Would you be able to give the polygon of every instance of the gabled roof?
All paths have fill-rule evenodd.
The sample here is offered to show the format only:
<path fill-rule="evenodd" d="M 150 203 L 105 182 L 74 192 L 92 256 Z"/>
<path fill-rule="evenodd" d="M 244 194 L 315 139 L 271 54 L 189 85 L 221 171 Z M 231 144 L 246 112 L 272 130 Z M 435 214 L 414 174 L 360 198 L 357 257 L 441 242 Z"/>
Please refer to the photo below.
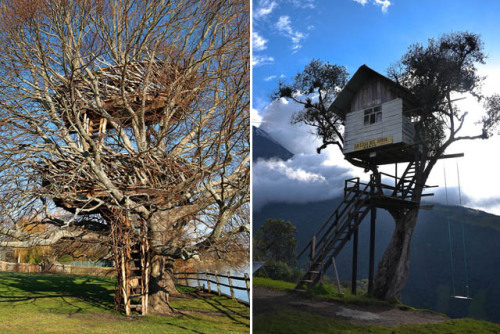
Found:
<path fill-rule="evenodd" d="M 409 90 L 365 65 L 361 65 L 355 73 L 328 109 L 340 115 L 344 120 L 347 113 L 350 112 L 351 102 L 355 95 L 368 80 L 375 77 L 381 80 L 389 86 L 393 88 L 398 96 L 402 98 L 411 101 L 415 105 L 415 99 L 413 95 Z"/>

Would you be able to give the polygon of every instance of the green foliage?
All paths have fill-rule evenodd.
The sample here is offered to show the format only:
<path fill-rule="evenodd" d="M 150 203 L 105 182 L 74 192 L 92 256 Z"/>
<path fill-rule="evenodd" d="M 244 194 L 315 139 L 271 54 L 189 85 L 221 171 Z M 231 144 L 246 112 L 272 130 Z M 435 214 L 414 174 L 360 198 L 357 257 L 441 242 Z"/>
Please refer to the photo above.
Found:
<path fill-rule="evenodd" d="M 272 99 L 283 98 L 290 99 L 302 105 L 303 109 L 297 113 L 292 118 L 292 122 L 295 123 L 303 122 L 307 124 L 315 126 L 319 137 L 323 139 L 324 144 L 332 143 L 338 140 L 342 141 L 342 136 L 339 132 L 343 122 L 342 117 L 329 109 L 331 104 L 337 95 L 347 82 L 348 74 L 345 67 L 323 62 L 317 59 L 313 59 L 309 64 L 305 66 L 303 71 L 298 73 L 294 78 L 291 83 L 286 83 L 280 82 L 278 88 L 272 95 Z"/>
<path fill-rule="evenodd" d="M 265 265 L 265 273 L 269 278 L 279 280 L 283 280 L 289 282 L 297 282 L 300 277 L 300 271 L 296 265 L 290 265 L 284 262 L 268 260 Z"/>
<path fill-rule="evenodd" d="M 295 282 L 300 276 L 300 272 L 297 266 L 296 255 L 296 250 L 297 241 L 295 237 L 296 232 L 296 228 L 292 223 L 281 220 L 268 219 L 254 234 L 254 259 L 258 261 L 265 261 L 266 263 L 263 269 L 259 274 L 268 276 L 269 278 Z"/>
<path fill-rule="evenodd" d="M 487 114 L 482 118 L 483 130 L 484 134 L 489 137 L 494 134 L 493 132 L 497 129 L 500 122 L 500 95 L 496 94 L 492 96 L 487 98 L 486 97 L 485 107 Z"/>
<path fill-rule="evenodd" d="M 69 255 L 65 254 L 67 255 L 61 255 L 63 256 L 59 257 L 58 262 L 62 264 L 68 264 L 68 263 L 73 261 L 73 258 Z"/>
<path fill-rule="evenodd" d="M 428 152 L 432 155 L 442 153 L 442 145 L 450 145 L 455 139 L 468 112 L 462 111 L 453 103 L 452 95 L 456 93 L 470 93 L 479 100 L 484 97 L 480 90 L 483 79 L 477 72 L 477 64 L 484 64 L 483 44 L 479 35 L 467 32 L 457 32 L 443 35 L 437 39 L 429 39 L 426 46 L 419 43 L 411 45 L 406 53 L 397 64 L 391 66 L 388 71 L 390 77 L 412 92 L 421 108 L 412 113 L 418 118 L 417 131 L 421 142 L 426 144 Z M 464 139 L 486 138 L 490 135 L 500 121 L 500 100 L 493 97 L 486 100 L 487 115 L 482 120 L 483 128 L 481 133 L 471 138 L 467 137 Z M 447 130 L 450 130 L 450 135 L 447 140 Z"/>
<path fill-rule="evenodd" d="M 296 247 L 297 241 L 295 237 L 296 227 L 290 222 L 286 222 L 283 220 L 268 219 L 256 232 L 254 235 L 254 259 L 258 261 L 282 262 L 293 266 L 296 262 Z"/>

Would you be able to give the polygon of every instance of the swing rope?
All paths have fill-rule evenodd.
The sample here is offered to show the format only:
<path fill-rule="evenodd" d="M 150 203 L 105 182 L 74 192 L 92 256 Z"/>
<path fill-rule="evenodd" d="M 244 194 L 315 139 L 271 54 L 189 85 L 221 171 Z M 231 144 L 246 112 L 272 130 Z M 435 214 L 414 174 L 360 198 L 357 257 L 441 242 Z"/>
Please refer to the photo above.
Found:
<path fill-rule="evenodd" d="M 464 225 L 465 225 L 463 215 L 461 215 L 461 223 L 462 237 L 462 241 L 464 260 L 464 266 L 465 280 L 466 286 L 465 284 L 467 298 L 469 298 L 469 286 L 467 264 L 467 257 L 465 241 L 465 231 Z M 462 206 L 461 189 L 460 180 L 460 176 L 459 172 L 458 161 L 456 165 L 457 167 L 458 188 L 459 192 L 459 205 Z"/>
<path fill-rule="evenodd" d="M 455 287 L 455 276 L 454 271 L 453 250 L 452 245 L 451 226 L 449 216 L 449 212 L 447 215 L 448 232 L 449 240 L 450 258 L 451 274 L 452 284 L 452 288 L 453 296 L 456 296 Z M 446 205 L 449 206 L 448 192 L 447 185 L 446 170 L 444 166 L 443 165 L 444 177 L 445 187 Z"/>

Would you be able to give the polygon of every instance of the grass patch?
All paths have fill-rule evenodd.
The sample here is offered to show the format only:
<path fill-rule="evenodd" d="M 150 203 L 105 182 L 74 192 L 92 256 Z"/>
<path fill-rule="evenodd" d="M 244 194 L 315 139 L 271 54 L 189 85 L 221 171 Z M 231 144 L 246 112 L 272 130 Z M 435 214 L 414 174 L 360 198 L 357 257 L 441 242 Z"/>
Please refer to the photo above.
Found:
<path fill-rule="evenodd" d="M 218 333 L 222 332 L 237 333 L 249 333 L 249 308 L 241 304 L 223 297 L 213 296 L 201 298 L 189 289 L 181 291 L 187 294 L 181 298 L 172 298 L 172 305 L 178 313 L 174 316 L 126 317 L 113 309 L 114 301 L 115 280 L 111 278 L 86 276 L 0 272 L 0 333 L 166 333 Z"/>
<path fill-rule="evenodd" d="M 349 287 L 341 287 L 342 295 L 340 295 L 336 286 L 328 283 L 317 284 L 313 289 L 311 289 L 304 293 L 309 297 L 322 299 L 333 300 L 344 303 L 356 303 L 360 304 L 365 303 L 371 303 L 388 304 L 387 302 L 381 301 L 363 294 L 353 295 Z M 253 285 L 277 290 L 288 291 L 292 291 L 295 287 L 297 283 L 288 282 L 261 277 L 253 277 Z"/>
<path fill-rule="evenodd" d="M 381 333 L 396 333 L 400 334 L 423 333 L 500 333 L 500 325 L 488 322 L 470 319 L 452 320 L 437 324 L 421 325 L 407 325 L 394 327 L 366 326 L 355 325 L 342 321 L 334 320 L 329 317 L 294 310 L 286 308 L 276 309 L 270 313 L 254 316 L 253 325 L 253 333 L 281 333 L 285 334 L 302 333 L 347 333 L 351 334 L 372 333 L 376 334 Z"/>
<path fill-rule="evenodd" d="M 294 289 L 296 285 L 296 283 L 282 281 L 264 277 L 253 277 L 252 281 L 254 286 L 257 286 L 269 288 L 277 290 L 288 291 L 290 291 Z"/>

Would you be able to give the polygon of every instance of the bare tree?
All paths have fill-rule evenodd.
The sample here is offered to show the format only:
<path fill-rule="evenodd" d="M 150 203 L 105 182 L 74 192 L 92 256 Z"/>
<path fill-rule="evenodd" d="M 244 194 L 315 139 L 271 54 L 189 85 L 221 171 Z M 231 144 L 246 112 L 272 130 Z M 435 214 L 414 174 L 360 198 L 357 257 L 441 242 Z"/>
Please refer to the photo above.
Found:
<path fill-rule="evenodd" d="M 211 246 L 231 234 L 247 233 L 248 229 L 239 227 L 228 230 L 236 211 L 247 205 L 249 184 L 249 4 L 243 0 L 192 1 L 140 0 L 46 0 L 42 1 L 17 0 L 2 1 L 0 11 L 0 159 L 1 215 L 6 224 L 0 225 L 0 245 L 19 247 L 53 244 L 67 239 L 116 245 L 116 231 L 132 240 L 147 236 L 153 253 L 149 302 L 154 311 L 164 312 L 168 295 L 177 292 L 170 277 L 164 269 L 166 261 L 188 257 Z M 19 217 L 31 217 L 34 221 L 53 226 L 42 233 L 26 234 L 14 227 Z M 65 216 L 54 214 L 56 207 L 65 209 Z M 208 219 L 215 212 L 217 219 Z"/>

